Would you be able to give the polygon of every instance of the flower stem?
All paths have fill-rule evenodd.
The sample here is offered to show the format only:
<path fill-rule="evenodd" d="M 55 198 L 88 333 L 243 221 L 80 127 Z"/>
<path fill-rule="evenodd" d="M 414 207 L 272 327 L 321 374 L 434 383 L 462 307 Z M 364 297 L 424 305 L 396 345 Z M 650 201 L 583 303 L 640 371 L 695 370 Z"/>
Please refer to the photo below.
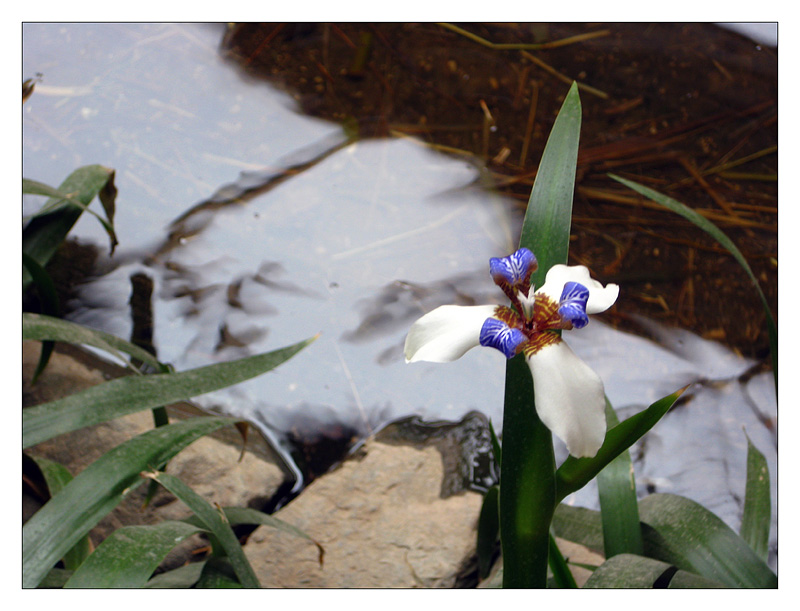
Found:
<path fill-rule="evenodd" d="M 518 355 L 507 362 L 502 446 L 503 450 L 500 491 L 500 525 L 503 562 L 503 588 L 542 588 L 546 586 L 550 527 L 555 507 L 555 464 L 551 432 L 539 419 L 535 411 L 533 383 L 530 371 L 523 355 Z"/>

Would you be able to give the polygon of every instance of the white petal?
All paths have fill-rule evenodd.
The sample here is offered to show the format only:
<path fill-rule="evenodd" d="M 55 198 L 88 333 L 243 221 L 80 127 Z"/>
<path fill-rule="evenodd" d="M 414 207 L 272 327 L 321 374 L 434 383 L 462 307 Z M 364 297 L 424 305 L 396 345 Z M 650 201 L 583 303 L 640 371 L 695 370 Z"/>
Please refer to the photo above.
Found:
<path fill-rule="evenodd" d="M 407 336 L 404 350 L 406 362 L 424 361 L 437 362 L 449 362 L 459 358 L 470 349 L 480 345 L 480 332 L 485 320 L 492 316 L 497 305 L 467 306 L 444 305 L 437 308 L 423 316 L 413 324 Z"/>
<path fill-rule="evenodd" d="M 543 423 L 557 436 L 565 442 L 570 454 L 576 457 L 590 457 L 595 455 L 602 444 L 606 433 L 604 386 L 599 376 L 574 353 L 564 341 L 543 348 L 527 360 L 532 373 L 534 384 L 536 411 Z"/>
<path fill-rule="evenodd" d="M 544 293 L 556 302 L 560 300 L 565 282 L 577 282 L 589 289 L 590 293 L 586 309 L 587 314 L 594 314 L 602 312 L 611 307 L 617 299 L 619 292 L 619 287 L 615 284 L 609 284 L 605 287 L 599 282 L 591 278 L 589 270 L 584 266 L 554 265 L 547 273 L 545 283 L 536 293 Z"/>

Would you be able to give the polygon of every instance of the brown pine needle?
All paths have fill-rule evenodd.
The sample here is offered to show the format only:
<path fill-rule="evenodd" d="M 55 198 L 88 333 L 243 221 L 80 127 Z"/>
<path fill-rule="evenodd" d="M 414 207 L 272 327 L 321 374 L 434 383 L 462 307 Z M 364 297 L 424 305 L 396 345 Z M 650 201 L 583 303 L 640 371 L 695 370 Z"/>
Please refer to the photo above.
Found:
<path fill-rule="evenodd" d="M 573 36 L 559 40 L 542 43 L 494 43 L 479 36 L 450 23 L 438 23 L 438 25 L 461 35 L 477 43 L 492 49 L 499 50 L 521 50 L 525 49 L 536 50 L 549 49 L 561 47 L 591 39 L 606 36 L 610 33 L 609 30 L 602 30 Z"/>

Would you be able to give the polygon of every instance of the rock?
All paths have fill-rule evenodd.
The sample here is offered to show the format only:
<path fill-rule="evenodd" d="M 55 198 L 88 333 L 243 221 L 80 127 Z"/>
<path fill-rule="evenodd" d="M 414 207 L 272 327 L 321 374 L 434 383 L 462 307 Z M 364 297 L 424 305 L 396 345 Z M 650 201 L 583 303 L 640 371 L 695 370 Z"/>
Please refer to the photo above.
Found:
<path fill-rule="evenodd" d="M 276 457 L 261 435 L 251 427 L 249 432 L 248 449 L 240 463 L 241 439 L 233 429 L 199 439 L 176 456 L 167 466 L 167 472 L 174 474 L 212 503 L 228 506 L 250 506 L 260 509 L 284 482 L 285 476 Z M 47 368 L 33 386 L 30 381 L 39 356 L 40 342 L 23 342 L 23 405 L 33 405 L 68 395 L 123 374 L 124 370 L 71 347 L 61 346 L 53 353 Z M 66 466 L 74 476 L 110 449 L 137 435 L 153 428 L 153 418 L 150 409 L 56 437 L 26 450 L 31 456 L 48 458 Z M 179 519 L 190 516 L 191 511 L 161 487 L 147 509 L 142 509 L 147 488 L 146 484 L 139 487 L 93 529 L 91 537 L 95 545 L 115 529 L 125 525 L 153 523 L 168 519 Z M 201 412 L 185 404 L 167 407 L 171 420 Z"/>
<path fill-rule="evenodd" d="M 432 445 L 384 443 L 373 438 L 335 470 L 315 480 L 294 500 L 275 515 L 301 529 L 325 548 L 324 565 L 320 567 L 316 548 L 308 541 L 262 526 L 251 536 L 245 549 L 252 565 L 262 584 L 267 587 L 310 588 L 321 587 L 347 588 L 430 587 L 452 587 L 461 571 L 467 566 L 475 552 L 476 528 L 483 496 L 475 492 L 463 491 L 443 498 L 441 491 L 445 475 L 442 454 Z"/>

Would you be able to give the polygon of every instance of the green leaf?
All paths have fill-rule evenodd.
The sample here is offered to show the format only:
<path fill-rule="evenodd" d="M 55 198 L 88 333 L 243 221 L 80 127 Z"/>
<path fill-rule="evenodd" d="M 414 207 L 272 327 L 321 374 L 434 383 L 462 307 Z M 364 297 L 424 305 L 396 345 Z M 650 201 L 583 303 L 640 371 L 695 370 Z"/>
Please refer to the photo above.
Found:
<path fill-rule="evenodd" d="M 150 579 L 143 587 L 146 588 L 168 588 L 173 589 L 184 588 L 190 588 L 195 585 L 200 578 L 206 562 L 202 561 L 192 563 L 157 575 Z"/>
<path fill-rule="evenodd" d="M 60 312 L 60 304 L 55 286 L 49 274 L 33 259 L 23 252 L 22 256 L 23 270 L 27 271 L 37 291 L 41 310 L 47 315 L 58 316 Z M 32 377 L 33 384 L 45 369 L 54 348 L 54 341 L 43 341 L 39 360 L 35 371 Z"/>
<path fill-rule="evenodd" d="M 252 525 L 255 524 L 268 526 L 289 534 L 305 539 L 313 543 L 317 547 L 319 554 L 319 562 L 322 567 L 324 555 L 324 549 L 319 543 L 304 532 L 296 527 L 271 515 L 265 513 L 252 508 L 232 507 L 222 507 L 225 518 L 233 527 L 242 524 Z M 185 522 L 199 526 L 203 524 L 202 520 L 196 515 L 184 520 Z"/>
<path fill-rule="evenodd" d="M 212 533 L 224 551 L 231 564 L 241 585 L 247 588 L 259 588 L 260 584 L 230 524 L 221 509 L 212 507 L 206 500 L 178 478 L 162 471 L 146 474 L 163 486 L 191 509 L 203 522 L 206 529 Z"/>
<path fill-rule="evenodd" d="M 22 340 L 56 341 L 91 346 L 102 350 L 126 363 L 129 361 L 122 353 L 127 353 L 132 357 L 150 365 L 160 371 L 167 372 L 167 366 L 161 363 L 150 353 L 136 345 L 110 334 L 54 317 L 32 313 L 22 313 Z"/>
<path fill-rule="evenodd" d="M 480 579 L 485 579 L 490 572 L 499 534 L 499 486 L 492 486 L 487 491 L 484 497 L 478 522 L 476 552 L 477 552 Z"/>
<path fill-rule="evenodd" d="M 57 194 L 45 203 L 46 214 L 37 215 L 29 221 L 23 230 L 23 251 L 44 268 L 56 250 L 64 240 L 82 213 L 90 203 L 113 179 L 114 171 L 99 165 L 91 165 L 79 168 L 67 177 L 57 190 Z M 101 219 L 104 227 L 109 234 L 112 253 L 117 242 L 113 227 Z M 23 190 L 28 189 L 29 193 L 47 186 L 28 180 L 23 182 Z M 23 293 L 31 282 L 30 275 L 23 270 Z"/>
<path fill-rule="evenodd" d="M 71 575 L 73 571 L 59 568 L 53 568 L 42 580 L 37 587 L 41 589 L 58 588 L 58 589 L 62 588 Z"/>
<path fill-rule="evenodd" d="M 543 285 L 546 273 L 554 264 L 567 264 L 572 214 L 572 208 L 580 133 L 582 109 L 577 84 L 573 83 L 560 109 L 545 147 L 537 172 L 521 231 L 520 246 L 529 248 L 536 256 L 539 265 L 530 282 L 537 287 Z"/>
<path fill-rule="evenodd" d="M 707 219 L 691 208 L 680 202 L 642 185 L 609 173 L 610 177 L 660 205 L 688 220 L 710 235 L 731 254 L 744 270 L 752 282 L 758 294 L 765 312 L 776 389 L 777 388 L 778 362 L 778 345 L 777 326 L 766 298 L 755 276 L 745 258 L 736 246 L 723 232 Z"/>
<path fill-rule="evenodd" d="M 108 536 L 74 573 L 64 586 L 66 588 L 131 588 L 144 586 L 160 563 L 176 545 L 191 535 L 203 530 L 180 521 L 165 521 L 157 524 L 121 527 Z"/>
<path fill-rule="evenodd" d="M 623 553 L 611 558 L 593 572 L 584 587 L 589 588 L 697 588 L 701 589 L 716 588 L 723 588 L 722 584 L 685 571 L 678 570 L 670 564 L 638 555 Z"/>
<path fill-rule="evenodd" d="M 51 498 L 57 494 L 73 480 L 72 475 L 65 466 L 57 462 L 41 457 L 32 456 L 31 459 L 35 462 L 43 476 Z M 84 536 L 69 550 L 65 553 L 62 559 L 65 569 L 72 571 L 78 568 L 91 553 L 91 544 L 88 536 Z"/>
<path fill-rule="evenodd" d="M 719 518 L 714 514 L 695 502 L 680 496 L 668 494 L 653 494 L 641 500 L 639 504 L 640 517 L 643 523 L 643 536 L 645 555 L 674 565 L 679 568 L 718 582 L 728 587 L 777 588 L 777 577 L 746 543 Z"/>
<path fill-rule="evenodd" d="M 554 536 L 551 532 L 550 539 L 549 565 L 553 575 L 553 582 L 556 588 L 577 588 L 577 585 L 569 567 L 560 550 Z"/>
<path fill-rule="evenodd" d="M 604 554 L 607 559 L 622 553 L 642 555 L 643 551 L 633 466 L 629 450 L 624 450 L 597 475 L 597 481 L 603 526 L 604 540 Z M 606 397 L 606 417 L 609 429 L 619 424 L 616 413 Z"/>
<path fill-rule="evenodd" d="M 235 422 L 232 418 L 203 417 L 190 419 L 148 431 L 116 447 L 88 466 L 37 512 L 23 527 L 23 587 L 35 587 L 59 559 L 83 537 L 129 493 L 144 481 L 139 475 L 142 471 L 164 463 L 201 436 Z"/>
<path fill-rule="evenodd" d="M 532 379 L 523 355 L 518 355 L 507 362 L 503 430 L 503 458 L 500 493 L 500 526 L 503 561 L 503 587 L 546 587 L 550 536 L 550 523 L 556 503 L 552 435 L 536 415 Z M 539 265 L 531 280 L 534 285 L 541 286 L 546 273 L 554 264 L 567 263 L 581 115 L 581 108 L 577 85 L 573 83 L 555 121 L 543 153 L 529 201 L 520 237 L 520 247 L 528 247 L 537 257 Z"/>
<path fill-rule="evenodd" d="M 544 588 L 546 584 L 549 548 L 550 524 L 555 506 L 555 464 L 552 434 L 539 419 L 535 409 L 532 377 L 524 356 L 520 354 L 507 361 L 503 434 L 503 462 L 501 470 L 500 499 L 500 530 L 503 561 L 503 588 Z"/>
<path fill-rule="evenodd" d="M 626 553 L 622 553 L 610 558 L 594 571 L 583 586 L 587 588 L 652 588 L 659 578 L 671 569 L 671 565 L 660 561 Z"/>
<path fill-rule="evenodd" d="M 602 471 L 606 466 L 645 434 L 661 419 L 680 396 L 686 390 L 687 386 L 657 401 L 641 412 L 632 416 L 616 426 L 608 430 L 604 442 L 596 456 L 589 458 L 576 458 L 570 455 L 559 468 L 556 474 L 557 486 L 557 500 L 562 500 L 568 495 L 578 490 L 584 486 Z"/>
<path fill-rule="evenodd" d="M 228 558 L 224 557 L 211 557 L 204 565 L 199 579 L 194 587 L 197 589 L 239 589 L 243 587 L 238 580 L 235 572 Z"/>
<path fill-rule="evenodd" d="M 491 421 L 489 418 L 489 430 L 493 453 L 496 464 L 500 469 L 502 462 L 502 449 L 501 444 L 497 436 Z"/>
<path fill-rule="evenodd" d="M 746 489 L 740 535 L 764 562 L 768 559 L 769 536 L 771 521 L 770 477 L 767 463 L 765 457 L 752 443 L 747 436 L 748 445 Z"/>
<path fill-rule="evenodd" d="M 668 588 L 673 589 L 703 589 L 724 588 L 724 586 L 718 582 L 706 578 L 686 571 L 678 570 L 669 582 Z"/>
<path fill-rule="evenodd" d="M 586 508 L 567 505 L 560 503 L 555 510 L 552 525 L 554 533 L 559 537 L 582 545 L 594 551 L 602 554 L 604 549 L 602 522 L 600 512 Z"/>
<path fill-rule="evenodd" d="M 183 372 L 124 377 L 100 384 L 64 398 L 23 409 L 23 447 L 29 447 L 58 435 L 139 411 L 186 399 L 230 386 L 254 377 L 272 369 L 289 359 L 317 338 L 312 338 L 293 345 L 267 353 L 194 369 Z"/>

